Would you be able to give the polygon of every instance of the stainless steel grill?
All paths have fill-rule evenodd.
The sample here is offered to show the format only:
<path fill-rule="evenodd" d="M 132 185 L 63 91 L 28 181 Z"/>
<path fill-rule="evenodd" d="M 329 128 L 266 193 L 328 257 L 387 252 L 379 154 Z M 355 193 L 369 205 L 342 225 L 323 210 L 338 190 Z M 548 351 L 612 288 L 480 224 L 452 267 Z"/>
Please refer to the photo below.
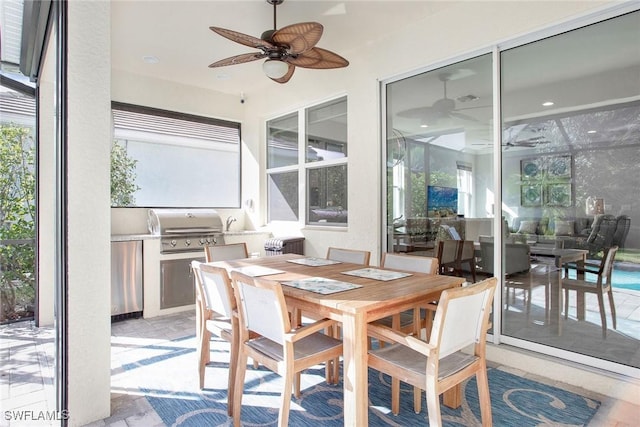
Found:
<path fill-rule="evenodd" d="M 202 252 L 203 247 L 218 244 L 224 244 L 222 219 L 214 209 L 150 209 L 148 213 L 148 225 L 150 233 L 161 237 L 161 254 L 191 252 Z"/>

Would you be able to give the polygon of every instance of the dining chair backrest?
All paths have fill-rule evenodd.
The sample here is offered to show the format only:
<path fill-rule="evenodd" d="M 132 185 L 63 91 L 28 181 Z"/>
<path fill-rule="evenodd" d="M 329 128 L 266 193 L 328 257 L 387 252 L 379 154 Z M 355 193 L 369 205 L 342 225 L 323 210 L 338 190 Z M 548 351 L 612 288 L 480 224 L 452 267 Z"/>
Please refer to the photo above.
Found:
<path fill-rule="evenodd" d="M 202 294 L 205 308 L 225 317 L 231 318 L 236 305 L 231 283 L 226 269 L 209 265 L 196 261 L 192 261 L 192 266 L 201 285 Z"/>
<path fill-rule="evenodd" d="M 442 359 L 451 354 L 464 349 L 471 344 L 484 347 L 493 298 L 497 284 L 497 278 L 490 278 L 472 285 L 443 291 L 438 304 L 430 339 L 430 344 L 438 348 L 438 359 Z"/>
<path fill-rule="evenodd" d="M 437 256 L 440 266 L 453 263 L 457 260 L 458 242 L 457 240 L 440 240 L 439 242 Z"/>
<path fill-rule="evenodd" d="M 458 261 L 462 262 L 468 260 L 473 259 L 475 255 L 475 249 L 474 242 L 470 240 L 466 240 L 462 241 L 459 241 Z"/>
<path fill-rule="evenodd" d="M 613 264 L 618 248 L 617 246 L 613 246 L 605 250 L 605 254 L 598 271 L 598 280 L 599 284 L 604 285 L 610 285 L 611 281 L 611 276 L 613 268 Z"/>
<path fill-rule="evenodd" d="M 326 258 L 331 260 L 356 264 L 369 265 L 370 257 L 370 251 L 347 249 L 341 248 L 329 247 L 328 249 Z"/>
<path fill-rule="evenodd" d="M 429 257 L 408 255 L 392 253 L 383 253 L 380 267 L 385 268 L 402 270 L 430 274 L 438 274 L 438 262 L 437 258 Z"/>
<path fill-rule="evenodd" d="M 242 242 L 239 243 L 205 246 L 204 250 L 206 262 L 224 261 L 228 260 L 248 258 L 248 255 L 246 243 Z"/>
<path fill-rule="evenodd" d="M 254 332 L 279 344 L 284 345 L 284 334 L 292 330 L 282 289 L 279 283 L 254 278 L 236 271 L 231 271 L 231 276 L 240 317 L 240 328 L 246 338 L 249 331 Z"/>

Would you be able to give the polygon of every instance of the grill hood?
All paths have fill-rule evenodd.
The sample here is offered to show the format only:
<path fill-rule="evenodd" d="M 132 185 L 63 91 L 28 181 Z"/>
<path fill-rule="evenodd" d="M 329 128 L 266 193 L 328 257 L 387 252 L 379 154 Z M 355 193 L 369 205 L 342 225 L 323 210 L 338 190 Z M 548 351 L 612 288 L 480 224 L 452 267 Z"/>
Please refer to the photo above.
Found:
<path fill-rule="evenodd" d="M 150 233 L 156 235 L 172 235 L 221 233 L 223 229 L 222 221 L 220 216 L 214 209 L 150 209 L 148 212 L 148 225 Z"/>

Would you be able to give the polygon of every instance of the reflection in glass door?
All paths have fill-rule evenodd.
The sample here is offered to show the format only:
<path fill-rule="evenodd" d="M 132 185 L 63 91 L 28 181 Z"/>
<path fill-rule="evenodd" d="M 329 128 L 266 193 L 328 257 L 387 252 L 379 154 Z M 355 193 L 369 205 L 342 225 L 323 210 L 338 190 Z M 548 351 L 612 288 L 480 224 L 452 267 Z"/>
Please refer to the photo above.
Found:
<path fill-rule="evenodd" d="M 640 48 L 640 11 L 629 14 L 502 52 L 502 193 L 508 227 L 506 239 L 505 289 L 506 295 L 503 313 L 503 335 L 636 368 L 640 367 L 640 337 L 637 317 L 632 316 L 640 306 L 640 208 L 637 195 L 640 184 Z M 613 248 L 617 248 L 610 264 L 605 261 Z M 580 267 L 585 261 L 591 273 L 584 274 Z"/>
<path fill-rule="evenodd" d="M 386 251 L 407 253 L 422 256 L 438 256 L 438 242 L 457 239 L 472 241 L 475 248 L 477 270 L 476 279 L 492 274 L 493 256 L 482 257 L 482 240 L 492 246 L 494 206 L 492 122 L 492 57 L 487 54 L 390 83 L 386 86 L 387 136 L 386 159 L 386 208 L 387 240 Z M 463 274 L 473 282 L 473 273 L 470 266 Z"/>

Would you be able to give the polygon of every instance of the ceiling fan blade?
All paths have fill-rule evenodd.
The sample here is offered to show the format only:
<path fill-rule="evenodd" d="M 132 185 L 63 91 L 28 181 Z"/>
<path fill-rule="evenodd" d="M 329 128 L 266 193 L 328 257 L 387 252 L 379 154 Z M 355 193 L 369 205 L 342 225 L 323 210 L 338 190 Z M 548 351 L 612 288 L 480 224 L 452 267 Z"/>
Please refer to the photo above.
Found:
<path fill-rule="evenodd" d="M 298 67 L 317 69 L 326 69 L 346 67 L 350 63 L 345 59 L 337 54 L 322 48 L 315 47 L 294 57 L 287 57 L 285 61 Z"/>
<path fill-rule="evenodd" d="M 213 63 L 209 65 L 209 68 L 221 67 L 224 66 L 240 64 L 257 60 L 261 59 L 266 57 L 267 55 L 261 52 L 256 52 L 254 53 L 249 53 L 238 55 L 220 60 Z"/>
<path fill-rule="evenodd" d="M 314 22 L 304 22 L 287 26 L 274 32 L 271 38 L 272 42 L 278 45 L 284 45 L 288 46 L 289 52 L 293 54 L 300 54 L 311 49 L 317 44 L 321 37 L 323 32 L 323 27 L 321 24 Z"/>
<path fill-rule="evenodd" d="M 273 48 L 274 46 L 269 42 L 265 40 L 245 34 L 231 30 L 223 28 L 217 27 L 210 27 L 211 30 L 220 35 L 230 40 L 243 45 L 256 48 Z"/>
<path fill-rule="evenodd" d="M 397 115 L 401 117 L 412 119 L 431 120 L 436 120 L 442 118 L 442 114 L 438 111 L 432 107 L 424 106 L 426 107 L 420 107 L 412 108 L 398 112 Z"/>
<path fill-rule="evenodd" d="M 289 81 L 293 74 L 295 70 L 295 66 L 291 64 L 288 64 L 288 70 L 286 74 L 282 77 L 278 78 L 270 78 L 274 81 L 278 83 L 286 83 Z"/>
<path fill-rule="evenodd" d="M 450 113 L 449 111 L 450 116 L 458 118 L 463 120 L 470 121 L 478 121 L 478 120 L 471 116 L 455 111 L 451 111 Z"/>

